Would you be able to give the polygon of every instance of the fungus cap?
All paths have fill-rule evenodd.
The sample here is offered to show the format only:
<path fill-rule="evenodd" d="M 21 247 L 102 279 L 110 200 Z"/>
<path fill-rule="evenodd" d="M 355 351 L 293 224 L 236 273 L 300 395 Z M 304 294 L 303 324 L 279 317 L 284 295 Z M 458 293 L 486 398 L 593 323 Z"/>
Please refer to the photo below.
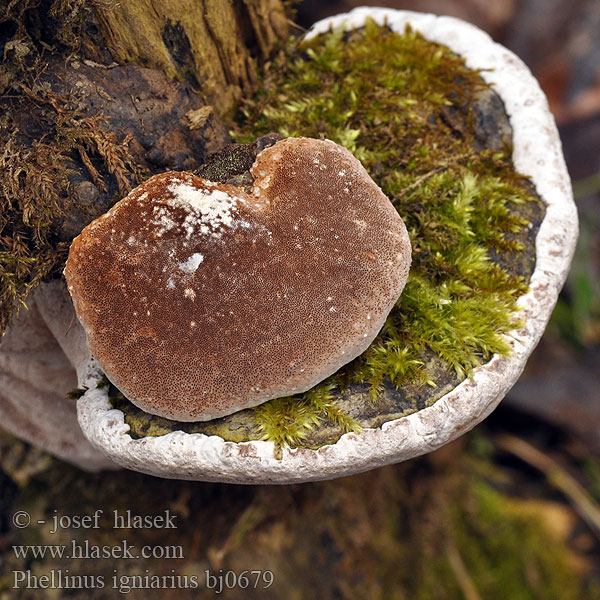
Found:
<path fill-rule="evenodd" d="M 405 285 L 410 263 L 410 243 L 403 221 L 381 190 L 352 153 L 328 140 L 289 137 L 260 152 L 251 171 L 255 183 L 250 193 L 229 184 L 212 182 L 188 173 L 169 172 L 152 177 L 89 226 L 73 242 L 65 270 L 69 290 L 93 354 L 111 380 L 128 399 L 148 413 L 183 421 L 209 420 L 268 400 L 305 391 L 363 352 L 378 333 Z"/>

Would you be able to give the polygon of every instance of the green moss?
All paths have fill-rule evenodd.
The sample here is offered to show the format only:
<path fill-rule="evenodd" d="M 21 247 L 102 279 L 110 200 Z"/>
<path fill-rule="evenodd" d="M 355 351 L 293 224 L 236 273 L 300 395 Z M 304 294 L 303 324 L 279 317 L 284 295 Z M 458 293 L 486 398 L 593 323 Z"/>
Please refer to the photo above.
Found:
<path fill-rule="evenodd" d="M 276 456 L 281 456 L 281 449 L 287 445 L 295 446 L 302 442 L 305 447 L 315 447 L 321 444 L 311 441 L 310 435 L 317 428 L 348 432 L 360 430 L 360 424 L 342 409 L 336 400 L 339 389 L 335 381 L 329 380 L 300 396 L 279 398 L 261 405 L 253 409 L 241 411 L 227 417 L 202 423 L 182 423 L 147 414 L 133 405 L 112 385 L 109 389 L 109 395 L 112 406 L 123 411 L 131 428 L 130 435 L 136 438 L 164 435 L 173 431 L 183 431 L 187 433 L 202 433 L 206 435 L 216 435 L 230 441 L 269 440 L 275 442 Z M 72 391 L 74 397 L 78 396 L 81 390 Z M 98 385 L 103 387 L 108 380 L 104 379 Z"/>
<path fill-rule="evenodd" d="M 537 202 L 523 179 L 515 173 L 510 162 L 510 140 L 495 140 L 489 144 L 502 150 L 474 149 L 482 142 L 474 122 L 473 109 L 486 86 L 477 73 L 466 69 L 463 60 L 439 45 L 427 41 L 411 30 L 400 36 L 369 22 L 362 32 L 348 34 L 338 30 L 302 46 L 302 57 L 289 62 L 286 69 L 268 74 L 262 96 L 247 105 L 237 134 L 242 140 L 273 130 L 288 136 L 327 137 L 353 151 L 397 207 L 408 228 L 413 248 L 413 264 L 405 291 L 373 345 L 343 373 L 347 379 L 369 383 L 373 397 L 386 380 L 398 387 L 416 378 L 434 385 L 422 359 L 424 350 L 431 350 L 462 378 L 495 353 L 508 354 L 509 348 L 502 335 L 515 326 L 515 299 L 525 291 L 532 264 L 524 275 L 500 267 L 500 256 L 523 253 L 524 245 L 520 238 L 530 222 L 514 209 Z"/>
<path fill-rule="evenodd" d="M 353 151 L 395 205 L 407 225 L 413 249 L 413 262 L 406 288 L 375 341 L 363 355 L 311 391 L 297 397 L 276 399 L 251 410 L 206 424 L 182 424 L 149 418 L 130 405 L 124 408 L 136 435 L 179 429 L 221 434 L 225 439 L 268 439 L 274 441 L 279 452 L 283 445 L 313 447 L 336 441 L 344 432 L 375 426 L 430 405 L 494 354 L 510 352 L 504 334 L 517 326 L 516 299 L 525 292 L 534 264 L 534 238 L 544 211 L 529 182 L 512 168 L 510 128 L 502 106 L 477 73 L 466 68 L 463 60 L 442 46 L 427 41 L 411 30 L 400 36 L 370 22 L 361 32 L 343 33 L 340 29 L 309 42 L 265 73 L 263 89 L 246 104 L 234 132 L 238 140 L 246 143 L 273 130 L 284 136 L 327 137 Z"/>
<path fill-rule="evenodd" d="M 279 398 L 261 405 L 254 409 L 254 416 L 261 439 L 275 442 L 277 456 L 281 457 L 281 448 L 286 445 L 295 446 L 300 445 L 308 436 L 311 430 L 327 420 L 345 432 L 361 430 L 358 422 L 338 407 L 335 401 L 336 384 L 329 380 L 310 390 L 299 397 L 291 397 Z"/>

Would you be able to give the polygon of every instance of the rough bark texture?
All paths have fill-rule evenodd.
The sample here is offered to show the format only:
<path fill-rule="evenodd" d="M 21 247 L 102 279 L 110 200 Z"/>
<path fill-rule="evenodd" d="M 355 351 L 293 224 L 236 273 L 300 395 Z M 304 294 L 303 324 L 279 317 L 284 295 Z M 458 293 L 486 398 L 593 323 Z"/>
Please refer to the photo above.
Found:
<path fill-rule="evenodd" d="M 215 118 L 211 107 L 204 105 L 199 95 L 192 90 L 189 84 L 173 82 L 158 70 L 131 65 L 117 65 L 108 67 L 88 61 L 71 60 L 64 65 L 52 69 L 41 77 L 56 94 L 68 96 L 84 119 L 102 118 L 98 123 L 100 130 L 113 133 L 117 142 L 126 144 L 132 161 L 145 174 L 153 174 L 167 170 L 191 170 L 203 164 L 208 157 L 230 142 L 226 127 Z M 71 171 L 69 177 L 77 202 L 65 208 L 64 214 L 57 215 L 56 227 L 61 240 L 70 242 L 90 220 L 107 210 L 111 204 L 123 197 L 132 186 L 126 184 L 126 174 L 113 173 L 92 157 L 80 153 L 70 166 Z"/>
<path fill-rule="evenodd" d="M 288 30 L 286 17 L 281 0 L 202 0 L 194 3 L 184 0 L 125 0 L 95 7 L 95 14 L 102 33 L 116 61 L 120 63 L 135 63 L 159 69 L 170 77 L 190 82 L 221 115 L 233 109 L 244 93 L 252 89 L 256 78 L 253 56 L 267 57 L 277 42 L 285 38 Z"/>

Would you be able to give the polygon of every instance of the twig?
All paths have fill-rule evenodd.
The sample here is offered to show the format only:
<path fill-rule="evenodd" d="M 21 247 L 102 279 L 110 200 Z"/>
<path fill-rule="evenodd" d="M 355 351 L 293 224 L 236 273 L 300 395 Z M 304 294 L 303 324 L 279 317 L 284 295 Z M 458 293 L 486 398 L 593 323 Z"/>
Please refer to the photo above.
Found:
<path fill-rule="evenodd" d="M 449 541 L 447 544 L 446 553 L 449 563 L 456 577 L 457 583 L 459 584 L 465 600 L 481 600 L 481 598 L 459 552 L 454 543 Z"/>
<path fill-rule="evenodd" d="M 580 516 L 590 527 L 600 540 L 600 509 L 595 501 L 581 485 L 564 469 L 553 459 L 520 438 L 507 434 L 501 434 L 495 438 L 496 444 L 502 449 L 514 455 L 545 474 L 548 482 L 558 489 L 566 496 Z"/>
<path fill-rule="evenodd" d="M 307 31 L 307 29 L 296 23 L 292 20 L 290 19 L 286 19 L 288 24 L 291 28 L 296 29 L 303 33 Z"/>
<path fill-rule="evenodd" d="M 83 146 L 78 144 L 77 149 L 79 153 L 81 159 L 92 179 L 97 188 L 104 192 L 107 192 L 107 189 L 103 181 L 102 177 L 97 170 L 93 165 L 88 155 Z"/>

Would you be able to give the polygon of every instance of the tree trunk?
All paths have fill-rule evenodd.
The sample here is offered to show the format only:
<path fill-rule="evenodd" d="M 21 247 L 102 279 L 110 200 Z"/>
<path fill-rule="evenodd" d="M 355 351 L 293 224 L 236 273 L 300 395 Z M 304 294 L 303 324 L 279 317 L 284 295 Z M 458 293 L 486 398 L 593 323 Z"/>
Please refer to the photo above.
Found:
<path fill-rule="evenodd" d="M 256 80 L 256 69 L 252 58 L 254 53 L 264 60 L 271 52 L 275 44 L 285 38 L 288 30 L 286 17 L 281 0 L 203 0 L 196 2 L 185 0 L 123 0 L 108 6 L 97 4 L 94 12 L 105 40 L 116 61 L 120 63 L 133 63 L 159 69 L 170 77 L 189 81 L 215 109 L 219 116 L 232 110 L 242 96 L 252 90 Z"/>
<path fill-rule="evenodd" d="M 15 305 L 21 304 L 41 280 L 61 273 L 67 246 L 80 229 L 122 197 L 146 175 L 169 170 L 195 170 L 229 141 L 228 126 L 218 120 L 230 118 L 242 98 L 251 94 L 255 86 L 257 63 L 265 61 L 289 31 L 283 0 L 132 0 L 86 2 L 82 0 L 22 0 L 0 5 L 0 51 L 4 51 L 0 74 L 0 147 L 6 150 L 0 158 L 0 335 L 10 320 Z"/>

